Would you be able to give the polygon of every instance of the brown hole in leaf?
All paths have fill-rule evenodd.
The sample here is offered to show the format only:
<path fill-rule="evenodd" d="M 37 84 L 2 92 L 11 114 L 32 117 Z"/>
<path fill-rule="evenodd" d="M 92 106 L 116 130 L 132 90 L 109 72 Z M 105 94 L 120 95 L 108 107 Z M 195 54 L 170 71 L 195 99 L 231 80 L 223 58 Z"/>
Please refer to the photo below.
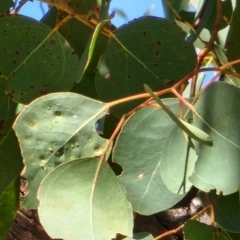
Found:
<path fill-rule="evenodd" d="M 13 94 L 12 93 L 8 93 L 7 96 L 9 99 L 13 99 Z"/>
<path fill-rule="evenodd" d="M 45 87 L 47 87 L 46 83 L 44 86 Z"/>
<path fill-rule="evenodd" d="M 91 16 L 87 16 L 89 17 L 86 19 L 90 21 L 92 18 Z"/>
<path fill-rule="evenodd" d="M 132 78 L 130 77 L 132 76 L 128 75 L 128 79 Z"/>
<path fill-rule="evenodd" d="M 16 64 L 18 62 L 14 61 L 13 60 L 13 64 Z"/>
<path fill-rule="evenodd" d="M 21 92 L 20 91 L 20 95 L 23 95 L 25 93 Z"/>
<path fill-rule="evenodd" d="M 189 46 L 185 46 L 186 50 L 188 47 Z"/>
<path fill-rule="evenodd" d="M 2 75 L 2 72 L 0 70 L 0 75 Z"/>
<path fill-rule="evenodd" d="M 146 36 L 146 31 L 143 31 L 143 36 Z"/>
<path fill-rule="evenodd" d="M 94 150 L 99 150 L 99 146 L 97 144 L 95 147 L 94 145 Z"/>
<path fill-rule="evenodd" d="M 57 42 L 53 39 L 52 38 L 49 42 L 50 44 L 55 45 L 56 43 Z"/>
<path fill-rule="evenodd" d="M 159 65 L 155 63 L 154 66 L 155 67 L 157 67 Z"/>
<path fill-rule="evenodd" d="M 161 43 L 162 42 L 158 41 L 156 42 L 159 47 L 161 44 Z"/>
<path fill-rule="evenodd" d="M 160 52 L 161 51 L 156 51 L 156 56 L 158 56 Z"/>
<path fill-rule="evenodd" d="M 20 55 L 20 52 L 19 51 L 15 51 L 15 53 L 16 55 Z"/>
<path fill-rule="evenodd" d="M 32 87 L 31 85 L 30 88 L 34 89 L 33 85 Z"/>
<path fill-rule="evenodd" d="M 55 113 L 53 113 L 57 116 L 60 116 L 61 114 L 61 112 L 59 111 L 55 111 Z"/>

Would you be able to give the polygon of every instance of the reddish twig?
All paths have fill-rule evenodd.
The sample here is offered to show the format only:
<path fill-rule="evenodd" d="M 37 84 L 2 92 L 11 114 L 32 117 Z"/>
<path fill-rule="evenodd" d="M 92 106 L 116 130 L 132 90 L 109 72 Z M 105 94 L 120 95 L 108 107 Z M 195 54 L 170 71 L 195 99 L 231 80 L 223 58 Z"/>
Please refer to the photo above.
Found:
<path fill-rule="evenodd" d="M 29 1 L 27 0 L 21 0 L 18 5 L 11 13 L 13 15 L 18 14 L 18 13 L 23 5 L 27 2 Z"/>

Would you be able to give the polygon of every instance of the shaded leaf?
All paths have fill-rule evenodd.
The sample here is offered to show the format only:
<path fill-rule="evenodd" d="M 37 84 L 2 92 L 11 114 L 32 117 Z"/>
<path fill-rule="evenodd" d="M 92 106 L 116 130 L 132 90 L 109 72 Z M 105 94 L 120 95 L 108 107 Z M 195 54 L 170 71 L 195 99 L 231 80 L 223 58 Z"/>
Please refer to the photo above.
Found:
<path fill-rule="evenodd" d="M 4 191 L 0 193 L 0 214 L 1 218 L 0 219 L 0 237 L 1 239 L 5 239 L 6 234 L 10 229 L 14 221 L 15 216 L 19 206 L 19 194 L 20 182 L 20 178 L 19 176 L 17 177 L 11 181 Z"/>
<path fill-rule="evenodd" d="M 14 2 L 11 0 L 4 0 L 0 2 L 0 12 L 3 13 L 7 11 L 5 10 L 8 10 L 12 7 L 14 6 Z"/>
<path fill-rule="evenodd" d="M 44 24 L 27 17 L 14 15 L 0 17 L 0 28 L 3 33 L 0 39 L 0 54 L 5 57 L 0 59 L 0 80 L 7 79 L 7 85 L 5 90 L 8 95 L 8 97 L 14 101 L 26 104 L 38 97 L 50 92 L 59 91 L 67 91 L 71 89 L 79 74 L 79 62 L 76 55 L 72 55 L 72 50 L 67 42 L 58 32 L 54 32 Z"/>
<path fill-rule="evenodd" d="M 195 105 L 195 109 L 199 116 L 194 115 L 193 124 L 208 134 L 209 134 L 214 143 L 212 149 L 197 142 L 194 144 L 198 155 L 198 157 L 193 174 L 189 179 L 196 187 L 203 191 L 207 192 L 214 188 L 218 192 L 222 191 L 224 195 L 230 194 L 235 192 L 239 189 L 240 179 L 240 164 L 239 160 L 240 150 L 240 138 L 239 131 L 240 127 L 239 112 L 235 110 L 240 108 L 240 89 L 234 86 L 220 82 L 215 82 L 208 87 L 200 96 Z"/>
<path fill-rule="evenodd" d="M 112 171 L 106 163 L 101 163 L 97 158 L 86 158 L 72 161 L 62 164 L 49 173 L 44 179 L 38 193 L 38 197 L 40 201 L 39 212 L 40 220 L 45 229 L 52 238 L 61 238 L 70 240 L 87 239 L 91 239 L 104 240 L 113 238 L 118 233 L 125 235 L 131 235 L 133 226 L 133 219 L 131 206 L 125 197 L 125 192 Z"/>
<path fill-rule="evenodd" d="M 215 191 L 211 191 L 208 195 L 209 199 L 213 203 L 214 215 L 214 219 L 217 224 L 228 231 L 232 232 L 236 232 L 240 233 L 240 213 L 239 215 L 240 209 L 239 192 L 234 193 L 226 196 L 222 196 L 216 195 Z M 200 193 L 200 195 L 203 205 L 207 207 L 208 203 L 203 193 Z"/>
<path fill-rule="evenodd" d="M 33 102 L 22 111 L 18 117 L 14 125 L 14 129 L 19 140 L 26 168 L 23 175 L 29 182 L 29 194 L 23 200 L 23 206 L 30 208 L 36 208 L 38 204 L 36 197 L 36 192 L 43 177 L 56 166 L 63 162 L 76 159 L 82 157 L 93 157 L 101 154 L 106 143 L 106 139 L 100 138 L 95 129 L 95 121 L 102 116 L 102 112 L 104 107 L 103 103 L 91 99 L 74 93 L 54 93 L 38 99 Z"/>
<path fill-rule="evenodd" d="M 226 240 L 222 235 L 218 235 L 214 229 L 213 226 L 209 225 L 193 220 L 188 220 L 184 225 L 184 229 L 183 227 L 185 239 L 188 240 L 201 240 L 205 239 L 210 240 Z"/>
<path fill-rule="evenodd" d="M 231 21 L 230 27 L 229 31 L 227 35 L 227 39 L 225 43 L 225 47 L 227 50 L 226 54 L 229 62 L 235 60 L 239 58 L 239 47 L 237 39 L 238 39 L 238 35 L 240 30 L 240 13 L 239 15 L 240 9 L 240 2 L 238 1 L 236 1 L 236 7 L 235 7 Z M 233 67 L 235 68 L 237 72 L 240 72 L 240 65 L 238 64 Z"/>
<path fill-rule="evenodd" d="M 15 110 L 16 112 L 17 104 L 18 103 L 13 102 L 5 93 L 6 84 L 7 84 L 5 80 L 0 80 L 0 120 L 4 120 L 5 119 L 10 118 L 16 115 Z"/>
<path fill-rule="evenodd" d="M 172 131 L 166 142 L 165 147 L 163 148 L 160 166 L 161 176 L 168 189 L 177 194 L 180 193 L 185 193 L 189 191 L 192 185 L 192 183 L 187 178 L 192 174 L 197 157 L 195 152 L 190 146 L 188 149 L 188 142 L 181 129 L 177 125 Z"/>
<path fill-rule="evenodd" d="M 182 10 L 186 10 L 186 11 L 188 10 L 188 6 L 189 2 L 188 0 L 168 0 L 169 1 L 174 9 L 175 10 L 178 12 L 180 12 Z M 162 2 L 164 14 L 165 18 L 170 19 L 168 20 L 174 21 L 176 17 L 176 16 L 173 11 L 168 5 L 166 0 L 163 0 Z"/>
<path fill-rule="evenodd" d="M 80 61 L 80 71 L 81 73 L 78 80 L 75 82 L 79 83 L 81 80 L 84 74 L 88 68 L 90 63 L 91 62 L 95 52 L 95 58 L 96 56 L 96 49 L 97 41 L 98 43 L 101 36 L 101 31 L 104 26 L 108 21 L 109 23 L 109 19 L 108 19 L 99 23 L 96 27 L 93 33 L 91 40 L 89 41 L 88 42 L 82 55 Z M 100 58 L 100 55 L 99 56 Z"/>
<path fill-rule="evenodd" d="M 17 176 L 19 176 L 23 168 L 22 158 L 19 146 L 18 140 L 15 135 L 14 131 L 12 129 L 12 125 L 15 119 L 16 118 L 11 118 L 13 119 L 1 120 L 0 123 L 0 194 L 2 194 L 15 180 Z"/>
<path fill-rule="evenodd" d="M 144 215 L 150 215 L 160 211 L 163 211 L 173 206 L 185 196 L 172 193 L 165 185 L 161 178 L 160 165 L 162 156 L 162 152 L 166 142 L 175 125 L 170 119 L 163 109 L 149 107 L 145 107 L 133 114 L 131 118 L 126 121 L 117 139 L 113 152 L 113 161 L 119 164 L 123 169 L 123 173 L 119 176 L 119 180 L 127 190 L 127 194 L 128 200 L 132 203 L 134 211 Z M 178 99 L 165 99 L 164 102 L 169 105 L 174 113 L 178 112 L 179 108 Z"/>
<path fill-rule="evenodd" d="M 72 92 L 84 95 L 84 96 L 89 97 L 94 99 L 98 99 L 98 96 L 96 91 L 95 82 L 95 73 L 85 73 L 79 84 L 75 83 L 74 87 L 71 89 L 71 93 Z"/>
<path fill-rule="evenodd" d="M 112 38 L 104 55 L 105 64 L 109 70 L 108 76 L 98 72 L 96 76 L 96 88 L 100 99 L 106 102 L 144 92 L 143 83 L 148 84 L 154 91 L 164 89 L 171 86 L 182 78 L 186 74 L 194 68 L 196 63 L 196 54 L 193 45 L 184 41 L 185 35 L 181 28 L 169 21 L 165 19 L 148 16 L 140 18 L 125 25 L 116 30 Z M 111 111 L 117 115 L 121 116 L 136 106 L 144 100 L 132 101 L 112 108 Z"/>

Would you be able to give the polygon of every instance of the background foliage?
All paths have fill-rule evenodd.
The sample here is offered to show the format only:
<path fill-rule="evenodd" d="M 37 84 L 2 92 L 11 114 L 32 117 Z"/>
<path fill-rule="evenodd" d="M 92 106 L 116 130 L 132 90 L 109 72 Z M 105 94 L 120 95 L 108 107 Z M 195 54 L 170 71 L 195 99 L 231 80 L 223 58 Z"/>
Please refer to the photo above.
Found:
<path fill-rule="evenodd" d="M 239 30 L 240 13 L 238 1 L 226 0 L 203 1 L 199 0 L 183 1 L 163 0 L 165 19 L 146 15 L 118 28 L 110 24 L 115 13 L 109 13 L 110 0 L 95 1 L 73 0 L 69 2 L 44 0 L 49 4 L 49 10 L 40 21 L 17 14 L 26 1 L 21 1 L 18 7 L 10 0 L 3 0 L 0 4 L 0 185 L 0 236 L 2 240 L 12 224 L 19 205 L 31 209 L 38 209 L 41 223 L 51 237 L 71 240 L 84 239 L 107 240 L 120 234 L 122 239 L 161 239 L 178 231 L 183 231 L 186 240 L 211 239 L 240 239 L 239 194 L 240 179 L 239 94 Z M 149 215 L 170 209 L 187 195 L 194 185 L 204 208 L 176 229 L 157 236 L 146 233 L 133 234 L 133 213 Z M 20 176 L 28 180 L 28 194 L 19 201 Z M 197 219 L 203 213 L 210 215 L 207 223 Z M 214 77 L 204 82 L 208 71 L 215 71 Z M 195 7 L 195 12 L 189 12 L 189 3 Z"/>

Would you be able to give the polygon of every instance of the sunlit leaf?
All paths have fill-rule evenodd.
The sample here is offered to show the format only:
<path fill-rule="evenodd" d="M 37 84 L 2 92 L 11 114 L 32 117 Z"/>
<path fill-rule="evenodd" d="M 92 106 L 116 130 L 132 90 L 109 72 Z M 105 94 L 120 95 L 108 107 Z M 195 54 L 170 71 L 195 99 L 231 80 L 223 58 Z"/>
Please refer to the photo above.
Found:
<path fill-rule="evenodd" d="M 131 206 L 125 196 L 125 192 L 114 173 L 106 163 L 100 163 L 99 159 L 95 158 L 85 158 L 64 163 L 59 166 L 49 173 L 44 179 L 38 193 L 38 197 L 40 201 L 39 214 L 41 222 L 48 234 L 53 238 L 61 238 L 70 240 L 85 239 L 94 239 L 101 240 L 112 239 L 118 233 L 125 235 L 132 235 L 133 219 Z"/>
<path fill-rule="evenodd" d="M 82 157 L 93 157 L 101 154 L 106 143 L 106 140 L 100 137 L 95 130 L 95 122 L 103 115 L 101 113 L 104 107 L 103 103 L 91 99 L 74 93 L 54 93 L 38 99 L 34 101 L 23 110 L 18 117 L 14 125 L 14 129 L 19 140 L 26 168 L 23 174 L 29 181 L 29 194 L 23 200 L 23 205 L 29 208 L 36 208 L 38 204 L 36 197 L 36 192 L 43 177 L 56 166 L 63 162 L 76 159 Z"/>
<path fill-rule="evenodd" d="M 147 85 L 144 85 L 145 91 L 147 91 L 151 96 L 164 110 L 169 116 L 177 125 L 178 126 L 191 137 L 199 142 L 208 146 L 212 146 L 213 143 L 209 136 L 204 132 L 198 128 L 191 124 L 175 116 L 175 114 L 159 99 Z"/>
<path fill-rule="evenodd" d="M 199 116 L 194 115 L 194 119 L 193 124 L 208 134 L 215 144 L 211 148 L 197 142 L 194 144 L 198 155 L 198 159 L 195 166 L 195 169 L 192 175 L 189 179 L 195 186 L 204 191 L 207 192 L 213 189 L 216 189 L 218 193 L 222 191 L 224 195 L 230 194 L 235 192 L 239 189 L 240 181 L 240 164 L 239 160 L 240 150 L 240 137 L 239 133 L 240 129 L 239 112 L 237 109 L 240 109 L 240 89 L 234 86 L 220 82 L 215 82 L 208 87 L 200 96 L 194 107 Z"/>
<path fill-rule="evenodd" d="M 166 186 L 162 180 L 160 166 L 163 148 L 166 148 L 165 144 L 175 125 L 170 119 L 163 109 L 147 107 L 138 111 L 129 119 L 125 123 L 117 139 L 115 147 L 113 151 L 113 161 L 119 164 L 123 169 L 123 173 L 119 176 L 119 180 L 127 190 L 128 200 L 132 203 L 134 211 L 144 215 L 150 215 L 157 212 L 166 210 L 174 205 L 185 196 L 172 193 Z M 167 104 L 177 115 L 179 108 L 178 99 L 165 99 L 163 103 Z M 176 164 L 178 164 L 178 159 L 175 159 Z"/>

